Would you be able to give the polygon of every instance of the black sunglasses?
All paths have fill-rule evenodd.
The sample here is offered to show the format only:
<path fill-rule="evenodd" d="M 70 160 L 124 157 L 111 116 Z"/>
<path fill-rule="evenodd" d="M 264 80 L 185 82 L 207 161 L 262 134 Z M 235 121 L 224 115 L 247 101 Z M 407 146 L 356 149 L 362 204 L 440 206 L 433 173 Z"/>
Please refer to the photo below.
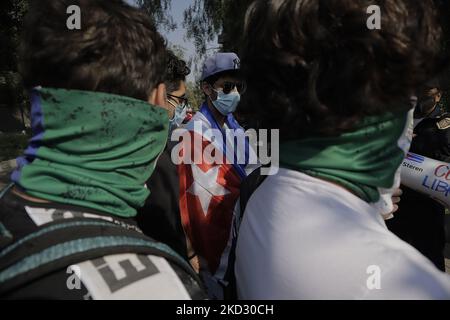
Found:
<path fill-rule="evenodd" d="M 237 91 L 241 94 L 243 94 L 245 92 L 246 88 L 246 83 L 244 82 L 230 82 L 226 81 L 223 85 L 223 93 L 228 94 L 235 88 L 237 88 Z"/>
<path fill-rule="evenodd" d="M 185 105 L 186 107 L 188 104 L 188 97 L 187 99 L 186 95 L 180 96 L 178 96 L 170 94 L 166 94 L 168 98 L 169 97 L 173 99 L 178 99 L 177 103 L 178 102 L 180 101 L 178 100 L 181 100 L 181 104 Z"/>

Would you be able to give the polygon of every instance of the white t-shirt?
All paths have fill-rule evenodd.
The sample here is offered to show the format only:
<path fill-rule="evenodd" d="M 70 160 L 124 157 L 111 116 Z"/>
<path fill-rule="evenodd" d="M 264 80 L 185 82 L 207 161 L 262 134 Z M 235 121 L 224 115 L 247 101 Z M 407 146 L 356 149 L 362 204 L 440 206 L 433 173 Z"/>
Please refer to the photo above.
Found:
<path fill-rule="evenodd" d="M 388 230 L 381 215 L 370 205 L 343 188 L 333 184 L 292 170 L 281 169 L 277 175 L 268 177 L 250 198 L 240 227 L 237 245 L 235 270 L 239 298 L 244 299 L 450 299 L 450 276 L 440 271 L 426 258 L 410 245 L 400 239 Z"/>

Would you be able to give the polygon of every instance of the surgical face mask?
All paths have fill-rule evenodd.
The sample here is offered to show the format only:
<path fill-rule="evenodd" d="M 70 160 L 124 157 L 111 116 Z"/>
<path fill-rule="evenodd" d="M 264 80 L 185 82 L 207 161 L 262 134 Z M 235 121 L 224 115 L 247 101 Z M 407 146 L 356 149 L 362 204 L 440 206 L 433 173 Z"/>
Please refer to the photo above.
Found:
<path fill-rule="evenodd" d="M 226 94 L 221 90 L 216 90 L 212 88 L 217 94 L 217 100 L 213 101 L 210 96 L 211 101 L 214 106 L 222 115 L 226 116 L 231 113 L 233 113 L 236 109 L 240 101 L 240 95 L 237 91 L 233 91 L 227 94 Z"/>
<path fill-rule="evenodd" d="M 434 118 L 438 117 L 441 113 L 441 108 L 440 104 L 435 101 L 434 97 L 426 97 L 422 99 L 419 99 L 417 102 L 416 109 L 414 114 L 415 118 Z"/>
<path fill-rule="evenodd" d="M 182 125 L 183 121 L 186 117 L 187 109 L 186 105 L 183 103 L 184 104 L 175 105 L 172 101 L 168 100 L 168 103 L 175 107 L 174 115 L 172 119 L 170 121 L 170 131 L 174 130 Z"/>
<path fill-rule="evenodd" d="M 436 118 L 440 116 L 441 114 L 442 113 L 440 104 L 437 104 L 434 109 L 428 116 L 428 118 Z"/>

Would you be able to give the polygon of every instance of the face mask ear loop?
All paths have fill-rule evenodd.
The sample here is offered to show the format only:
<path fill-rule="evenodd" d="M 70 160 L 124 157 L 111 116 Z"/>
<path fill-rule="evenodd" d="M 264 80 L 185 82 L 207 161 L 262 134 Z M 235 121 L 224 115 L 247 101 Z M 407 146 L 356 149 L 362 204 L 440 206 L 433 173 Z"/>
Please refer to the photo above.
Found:
<path fill-rule="evenodd" d="M 214 88 L 209 82 L 208 84 L 209 88 L 217 94 L 220 93 L 215 89 Z M 214 102 L 211 97 L 211 95 L 207 95 L 207 96 L 210 100 L 213 105 L 214 103 Z"/>

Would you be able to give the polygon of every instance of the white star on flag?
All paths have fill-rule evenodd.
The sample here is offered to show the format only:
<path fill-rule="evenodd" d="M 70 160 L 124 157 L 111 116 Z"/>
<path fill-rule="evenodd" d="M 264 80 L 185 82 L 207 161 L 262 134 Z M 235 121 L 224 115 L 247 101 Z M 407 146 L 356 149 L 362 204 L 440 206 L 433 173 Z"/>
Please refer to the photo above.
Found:
<path fill-rule="evenodd" d="M 202 171 L 196 164 L 191 165 L 193 177 L 194 181 L 187 191 L 191 194 L 197 196 L 201 204 L 202 209 L 205 216 L 207 215 L 212 196 L 223 196 L 231 193 L 223 186 L 217 183 L 217 179 L 219 174 L 219 170 L 220 166 L 213 167 L 206 172 Z"/>

